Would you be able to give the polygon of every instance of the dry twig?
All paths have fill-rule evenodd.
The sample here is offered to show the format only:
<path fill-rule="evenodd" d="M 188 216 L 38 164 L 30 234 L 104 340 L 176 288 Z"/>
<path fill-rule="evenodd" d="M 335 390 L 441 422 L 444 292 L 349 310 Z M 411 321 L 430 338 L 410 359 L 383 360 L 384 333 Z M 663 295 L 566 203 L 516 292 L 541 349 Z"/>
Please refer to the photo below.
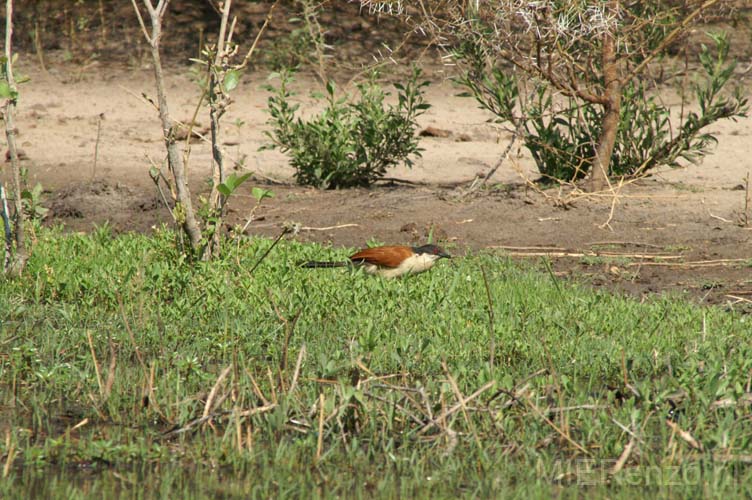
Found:
<path fill-rule="evenodd" d="M 682 429 L 674 422 L 667 418 L 666 423 L 672 430 L 676 434 L 680 437 L 691 447 L 699 451 L 703 450 L 702 444 L 695 439 L 690 433 Z"/>
<path fill-rule="evenodd" d="M 230 410 L 219 411 L 193 419 L 183 426 L 169 431 L 162 436 L 165 438 L 169 438 L 189 431 L 204 423 L 218 418 L 223 416 L 232 415 L 236 416 L 238 418 L 244 418 L 268 412 L 276 408 L 278 404 L 274 403 L 242 411 Z"/>
<path fill-rule="evenodd" d="M 220 385 L 229 373 L 232 368 L 232 365 L 228 365 L 220 374 L 217 379 L 208 396 L 205 404 L 203 412 L 202 417 L 208 417 L 213 407 L 214 400 L 219 390 Z"/>

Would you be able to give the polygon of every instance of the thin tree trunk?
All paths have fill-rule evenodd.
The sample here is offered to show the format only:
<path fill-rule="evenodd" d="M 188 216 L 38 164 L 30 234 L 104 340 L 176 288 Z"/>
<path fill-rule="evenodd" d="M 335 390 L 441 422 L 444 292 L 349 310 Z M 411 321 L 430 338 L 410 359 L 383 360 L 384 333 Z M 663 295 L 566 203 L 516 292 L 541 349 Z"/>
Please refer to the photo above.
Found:
<path fill-rule="evenodd" d="M 211 65 L 209 77 L 209 94 L 212 155 L 213 160 L 212 167 L 212 187 L 210 197 L 210 209 L 214 216 L 214 232 L 204 251 L 203 260 L 209 260 L 214 256 L 220 256 L 221 230 L 223 220 L 225 198 L 218 190 L 218 186 L 225 181 L 225 176 L 222 151 L 220 145 L 220 120 L 225 111 L 225 96 L 221 89 L 217 92 L 218 87 L 223 84 L 227 59 L 225 44 L 227 40 L 227 27 L 232 0 L 226 0 L 222 7 L 222 17 L 214 62 L 206 61 Z"/>
<path fill-rule="evenodd" d="M 220 252 L 221 234 L 221 230 L 223 219 L 223 212 L 224 196 L 219 192 L 217 188 L 225 180 L 222 154 L 219 143 L 220 137 L 220 117 L 217 109 L 213 107 L 210 111 L 212 154 L 213 158 L 212 179 L 212 188 L 210 196 L 210 206 L 215 218 L 214 225 L 214 231 L 211 238 L 204 250 L 203 260 L 209 260 L 214 256 L 219 256 Z M 210 86 L 214 83 L 210 81 Z"/>
<path fill-rule="evenodd" d="M 2 268 L 4 272 L 10 265 L 12 255 L 13 239 L 12 230 L 9 218 L 9 210 L 7 201 L 6 192 L 4 185 L 0 183 L 0 212 L 2 215 L 4 235 L 4 255 Z"/>
<path fill-rule="evenodd" d="M 175 137 L 175 125 L 169 112 L 165 89 L 158 43 L 152 49 L 152 56 L 154 61 L 160 119 L 161 118 L 166 148 L 168 153 L 168 164 L 173 174 L 178 201 L 176 217 L 182 222 L 183 228 L 188 236 L 191 247 L 194 251 L 199 251 L 201 244 L 201 231 L 196 220 L 192 205 L 191 197 L 186 177 L 184 164 Z"/>
<path fill-rule="evenodd" d="M 202 235 L 193 210 L 190 192 L 188 187 L 182 155 L 180 153 L 175 137 L 175 125 L 169 112 L 160 55 L 160 42 L 163 17 L 170 0 L 161 0 L 155 10 L 150 0 L 143 0 L 150 15 L 152 29 L 150 37 L 147 33 L 139 13 L 139 20 L 150 45 L 154 65 L 159 111 L 168 157 L 168 163 L 174 179 L 177 198 L 174 217 L 180 222 L 189 239 L 191 247 L 194 253 L 200 251 Z M 134 7 L 138 10 L 134 2 Z"/>
<path fill-rule="evenodd" d="M 619 126 L 622 86 L 619 70 L 615 44 L 615 33 L 609 33 L 604 34 L 602 54 L 603 62 L 604 93 L 605 101 L 601 135 L 598 140 L 592 167 L 585 184 L 585 188 L 589 191 L 598 191 L 606 189 L 609 185 L 608 176 L 610 164 Z M 614 1 L 610 3 L 614 12 L 618 8 L 618 1 Z"/>
<path fill-rule="evenodd" d="M 14 224 L 15 242 L 16 246 L 14 254 L 6 271 L 10 276 L 20 276 L 24 269 L 28 256 L 25 241 L 24 225 L 25 221 L 21 192 L 20 167 L 15 138 L 14 112 L 16 104 L 15 98 L 12 94 L 6 101 L 4 108 L 5 129 L 10 156 L 14 196 L 15 219 Z M 6 32 L 5 41 L 6 75 L 8 86 L 13 95 L 17 91 L 12 69 L 12 40 L 13 24 L 12 20 L 13 12 L 13 0 L 6 0 Z"/>

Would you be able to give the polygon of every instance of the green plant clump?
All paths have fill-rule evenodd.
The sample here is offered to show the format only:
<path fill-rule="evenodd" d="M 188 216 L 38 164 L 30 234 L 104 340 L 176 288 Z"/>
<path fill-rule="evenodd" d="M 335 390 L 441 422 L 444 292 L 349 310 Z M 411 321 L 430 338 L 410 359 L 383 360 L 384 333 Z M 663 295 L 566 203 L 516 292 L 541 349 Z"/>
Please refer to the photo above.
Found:
<path fill-rule="evenodd" d="M 274 43 L 270 43 L 264 52 L 264 61 L 273 71 L 282 71 L 286 68 L 296 67 L 301 65 L 310 63 L 313 50 L 313 41 L 309 31 L 305 26 L 293 29 L 288 35 L 274 40 Z M 293 22 L 300 21 L 296 17 L 288 20 L 288 22 Z"/>
<path fill-rule="evenodd" d="M 732 78 L 736 65 L 736 60 L 729 61 L 729 43 L 725 34 L 709 35 L 714 43 L 714 50 L 703 44 L 699 58 L 703 74 L 692 86 L 700 112 L 689 111 L 678 128 L 671 123 L 670 110 L 653 95 L 648 94 L 643 83 L 631 79 L 623 88 L 617 137 L 608 175 L 636 176 L 661 165 L 676 167 L 681 159 L 695 163 L 709 153 L 709 147 L 718 141 L 713 134 L 702 130 L 721 119 L 746 117 L 748 101 L 739 84 L 730 92 L 724 92 Z M 571 97 L 559 102 L 554 100 L 555 91 L 546 82 L 538 81 L 529 96 L 521 96 L 517 76 L 512 72 L 496 68 L 484 68 L 483 53 L 466 44 L 460 52 L 460 57 L 473 65 L 474 69 L 464 74 L 459 81 L 469 90 L 462 95 L 474 97 L 481 106 L 495 114 L 500 121 L 511 121 L 521 132 L 521 139 L 533 157 L 544 182 L 555 180 L 569 182 L 585 177 L 591 168 L 596 146 L 595 141 L 601 136 L 604 110 L 600 107 Z"/>
<path fill-rule="evenodd" d="M 349 102 L 347 97 L 337 97 L 334 83 L 330 80 L 326 86 L 326 107 L 322 113 L 306 121 L 296 115 L 300 105 L 290 103 L 294 93 L 288 88 L 293 79 L 290 71 L 272 74 L 281 80 L 279 87 L 267 86 L 267 90 L 274 92 L 267 102 L 272 130 L 266 133 L 271 142 L 262 149 L 277 149 L 290 155 L 297 183 L 326 189 L 370 186 L 374 182 L 385 176 L 387 170 L 401 162 L 413 166 L 412 157 L 421 157 L 415 132 L 417 125 L 416 119 L 431 106 L 425 102 L 424 89 L 429 82 L 420 81 L 421 70 L 416 67 L 405 85 L 396 84 L 398 102 L 396 106 L 384 104 L 386 94 L 372 78 L 358 85 L 359 97 L 358 102 Z"/>

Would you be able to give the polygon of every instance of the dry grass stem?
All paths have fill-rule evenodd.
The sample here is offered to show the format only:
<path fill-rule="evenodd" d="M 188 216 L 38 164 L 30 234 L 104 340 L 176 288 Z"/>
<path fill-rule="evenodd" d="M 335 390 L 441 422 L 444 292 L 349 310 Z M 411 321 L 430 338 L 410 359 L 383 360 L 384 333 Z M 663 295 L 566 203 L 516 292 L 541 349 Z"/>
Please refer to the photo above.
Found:
<path fill-rule="evenodd" d="M 299 378 L 301 367 L 306 354 L 306 347 L 303 343 L 299 352 L 292 379 L 288 393 L 292 394 L 295 391 Z"/>
<path fill-rule="evenodd" d="M 6 458 L 5 463 L 3 469 L 3 478 L 7 478 L 10 472 L 13 462 L 15 458 L 16 449 L 15 447 L 16 445 L 12 438 L 10 429 L 6 429 L 6 434 L 5 446 L 6 454 Z"/>
<path fill-rule="evenodd" d="M 628 443 L 610 471 L 610 474 L 614 475 L 621 471 L 629 458 L 634 448 L 635 444 L 635 440 L 633 437 Z"/>
<path fill-rule="evenodd" d="M 110 350 L 110 363 L 109 363 L 107 379 L 105 383 L 104 390 L 102 396 L 103 400 L 107 400 L 111 394 L 112 388 L 114 384 L 116 374 L 117 360 L 117 353 L 114 344 L 111 339 L 108 339 L 109 346 Z"/>
<path fill-rule="evenodd" d="M 423 427 L 418 434 L 420 435 L 424 434 L 429 430 L 435 426 L 438 425 L 459 410 L 465 408 L 467 403 L 473 400 L 494 386 L 496 382 L 491 380 L 466 398 L 461 400 L 450 408 L 445 410 L 434 419 Z"/>
<path fill-rule="evenodd" d="M 104 393 L 104 384 L 102 380 L 99 364 L 96 355 L 90 331 L 87 328 L 86 334 L 90 349 L 90 351 L 93 361 L 97 380 L 100 394 L 100 398 Z"/>
<path fill-rule="evenodd" d="M 220 374 L 217 379 L 208 396 L 205 404 L 203 412 L 202 417 L 207 417 L 211 411 L 213 407 L 214 400 L 224 379 L 225 379 L 231 370 L 233 365 L 228 365 Z"/>
<path fill-rule="evenodd" d="M 247 418 L 256 415 L 268 412 L 276 408 L 276 404 L 272 403 L 272 404 L 262 406 L 246 410 L 239 411 L 231 410 L 218 411 L 205 416 L 198 417 L 192 420 L 180 428 L 174 429 L 168 432 L 163 435 L 164 438 L 170 438 L 189 431 L 197 427 L 206 422 L 230 415 L 235 415 L 239 418 Z"/>
<path fill-rule="evenodd" d="M 672 430 L 672 431 L 688 444 L 691 447 L 699 451 L 703 450 L 702 444 L 695 439 L 690 433 L 680 428 L 677 423 L 676 423 L 668 419 L 667 418 L 666 423 Z"/>
<path fill-rule="evenodd" d="M 752 304 L 752 300 L 734 295 L 733 295 L 728 294 L 723 296 L 733 299 L 734 299 L 734 303 L 732 304 L 743 303 Z"/>
<path fill-rule="evenodd" d="M 320 393 L 319 398 L 319 412 L 318 427 L 317 446 L 315 459 L 317 463 L 320 460 L 323 449 L 323 434 L 325 418 L 325 398 L 323 393 Z"/>
<path fill-rule="evenodd" d="M 84 418 L 84 419 L 77 423 L 76 425 L 69 429 L 69 431 L 73 431 L 78 430 L 78 429 L 83 427 L 89 423 L 89 419 L 88 418 Z"/>
<path fill-rule="evenodd" d="M 590 456 L 592 454 L 574 440 L 566 433 L 561 430 L 556 424 L 546 417 L 543 413 L 528 396 L 523 396 L 523 399 L 538 417 L 542 419 L 548 425 L 558 433 L 562 437 L 579 451 L 586 455 Z"/>
<path fill-rule="evenodd" d="M 495 361 L 495 352 L 496 348 L 495 343 L 495 333 L 494 310 L 492 296 L 488 280 L 486 271 L 484 266 L 481 266 L 481 270 L 485 288 L 487 299 L 489 327 L 489 370 L 492 375 L 494 371 Z"/>
<path fill-rule="evenodd" d="M 266 398 L 260 389 L 253 374 L 246 368 L 245 371 L 246 374 L 249 378 L 252 384 L 252 387 L 255 394 L 263 403 L 266 406 L 270 404 L 269 400 Z"/>

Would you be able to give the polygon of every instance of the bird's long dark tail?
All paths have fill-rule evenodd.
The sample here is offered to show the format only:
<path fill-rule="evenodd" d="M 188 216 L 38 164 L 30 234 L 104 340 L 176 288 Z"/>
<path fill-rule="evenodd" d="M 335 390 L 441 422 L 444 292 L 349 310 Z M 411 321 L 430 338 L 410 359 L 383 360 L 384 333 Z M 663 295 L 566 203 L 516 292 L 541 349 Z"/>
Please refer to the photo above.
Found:
<path fill-rule="evenodd" d="M 310 261 L 299 264 L 301 268 L 328 268 L 345 267 L 351 265 L 352 263 L 348 261 L 331 262 L 329 261 Z"/>

